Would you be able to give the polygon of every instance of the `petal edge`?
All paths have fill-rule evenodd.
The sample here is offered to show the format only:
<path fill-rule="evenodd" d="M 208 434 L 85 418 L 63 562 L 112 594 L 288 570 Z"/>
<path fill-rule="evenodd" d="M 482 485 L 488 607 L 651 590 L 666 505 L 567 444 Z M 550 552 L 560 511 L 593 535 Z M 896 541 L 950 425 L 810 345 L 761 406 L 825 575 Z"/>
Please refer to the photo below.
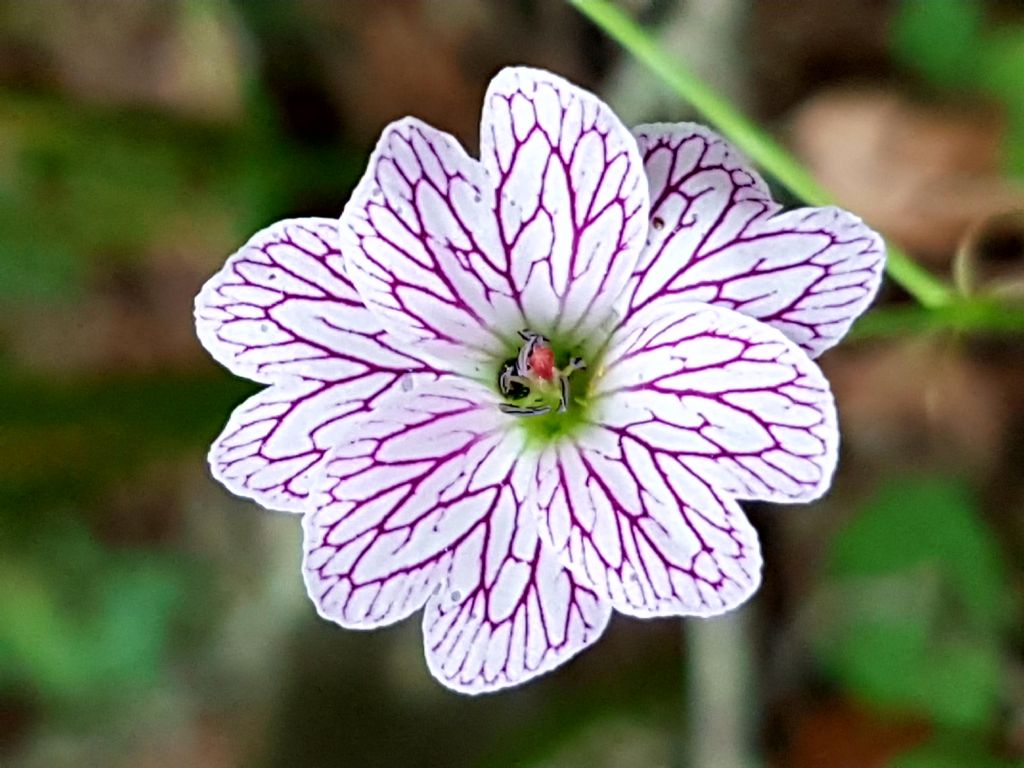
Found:
<path fill-rule="evenodd" d="M 652 195 L 652 226 L 648 244 L 632 280 L 632 309 L 638 309 L 666 296 L 723 306 L 775 326 L 815 357 L 839 341 L 855 320 L 873 301 L 881 281 L 885 255 L 882 238 L 857 217 L 836 207 L 808 208 L 779 213 L 781 207 L 772 200 L 767 185 L 730 144 L 709 129 L 691 124 L 652 124 L 634 129 L 644 160 Z"/>

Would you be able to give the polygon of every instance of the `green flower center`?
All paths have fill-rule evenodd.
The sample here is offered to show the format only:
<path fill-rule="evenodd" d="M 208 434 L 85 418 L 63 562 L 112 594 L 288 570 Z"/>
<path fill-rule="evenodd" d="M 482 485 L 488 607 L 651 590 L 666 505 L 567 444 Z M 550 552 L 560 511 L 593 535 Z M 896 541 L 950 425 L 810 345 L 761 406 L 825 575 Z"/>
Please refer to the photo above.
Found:
<path fill-rule="evenodd" d="M 548 337 L 530 330 L 519 332 L 519 348 L 509 350 L 509 356 L 499 365 L 495 378 L 496 387 L 504 400 L 498 407 L 504 412 L 520 417 L 522 427 L 532 442 L 548 443 L 552 440 L 575 431 L 588 422 L 591 386 L 598 368 L 600 350 L 586 349 L 585 345 Z"/>

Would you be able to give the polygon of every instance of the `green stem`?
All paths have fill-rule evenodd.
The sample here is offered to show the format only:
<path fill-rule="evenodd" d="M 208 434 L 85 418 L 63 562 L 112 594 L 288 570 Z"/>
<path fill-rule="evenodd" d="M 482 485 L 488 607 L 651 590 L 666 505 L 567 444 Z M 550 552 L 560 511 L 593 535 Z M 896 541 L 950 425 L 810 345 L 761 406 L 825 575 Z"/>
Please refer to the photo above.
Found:
<path fill-rule="evenodd" d="M 978 299 L 963 301 L 933 309 L 927 309 L 915 306 L 893 306 L 876 308 L 859 319 L 847 337 L 851 341 L 892 337 L 905 334 L 945 330 L 961 332 L 983 332 L 987 334 L 1024 334 L 1024 308 L 1006 306 L 990 300 Z"/>
<path fill-rule="evenodd" d="M 803 200 L 815 206 L 827 205 L 833 202 L 830 196 L 792 155 L 695 75 L 680 61 L 669 55 L 628 15 L 609 0 L 568 0 L 581 12 L 646 66 L 717 128 L 751 159 Z M 886 267 L 889 277 L 900 285 L 924 307 L 933 308 L 951 305 L 957 300 L 953 289 L 917 264 L 904 252 L 890 245 Z"/>

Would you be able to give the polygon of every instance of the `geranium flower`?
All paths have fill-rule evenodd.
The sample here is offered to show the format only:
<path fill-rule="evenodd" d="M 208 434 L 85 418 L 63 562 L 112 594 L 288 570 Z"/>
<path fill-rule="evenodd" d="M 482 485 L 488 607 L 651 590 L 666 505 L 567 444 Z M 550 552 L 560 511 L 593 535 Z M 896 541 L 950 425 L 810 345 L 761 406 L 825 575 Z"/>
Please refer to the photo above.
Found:
<path fill-rule="evenodd" d="M 321 616 L 346 627 L 372 629 L 422 610 L 428 668 L 446 686 L 480 693 L 518 684 L 557 666 L 600 637 L 613 610 L 636 616 L 711 616 L 735 608 L 757 590 L 762 565 L 757 536 L 736 501 L 807 502 L 827 490 L 836 463 L 838 434 L 832 394 L 812 358 L 837 342 L 877 290 L 884 258 L 882 241 L 858 219 L 834 208 L 781 212 L 764 183 L 715 133 L 691 124 L 643 126 L 630 133 L 597 97 L 543 71 L 515 68 L 499 72 L 487 91 L 482 120 L 480 161 L 470 157 L 452 137 L 410 118 L 387 126 L 341 218 L 282 221 L 252 238 L 200 292 L 196 312 L 199 336 L 212 355 L 236 373 L 270 385 L 238 408 L 209 454 L 213 472 L 229 489 L 275 509 L 303 511 L 305 585 Z"/>

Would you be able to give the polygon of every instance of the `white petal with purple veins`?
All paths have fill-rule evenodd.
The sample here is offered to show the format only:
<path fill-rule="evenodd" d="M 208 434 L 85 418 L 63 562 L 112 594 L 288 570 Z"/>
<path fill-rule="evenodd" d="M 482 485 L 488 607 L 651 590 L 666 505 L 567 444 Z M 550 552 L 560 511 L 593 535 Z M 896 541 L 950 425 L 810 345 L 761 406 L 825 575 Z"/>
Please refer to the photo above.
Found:
<path fill-rule="evenodd" d="M 635 131 L 650 185 L 651 223 L 647 248 L 639 261 L 632 282 L 632 308 L 638 309 L 666 296 L 730 308 L 775 326 L 814 357 L 835 344 L 871 302 L 881 281 L 885 253 L 883 241 L 856 216 L 835 208 L 802 209 L 779 214 L 780 206 L 772 201 L 766 185 L 728 143 L 706 128 L 686 123 L 639 126 Z"/>
<path fill-rule="evenodd" d="M 198 337 L 215 359 L 240 376 L 267 383 L 298 376 L 329 380 L 343 379 L 365 370 L 368 357 L 386 368 L 403 369 L 422 367 L 422 362 L 408 352 L 395 348 L 346 276 L 335 220 L 311 218 L 281 221 L 254 235 L 205 285 L 196 299 L 195 312 Z"/>
<path fill-rule="evenodd" d="M 626 429 L 595 427 L 573 439 L 550 446 L 539 459 L 534 491 L 542 539 L 555 551 L 577 579 L 611 601 L 615 610 L 641 617 L 680 615 L 710 616 L 733 609 L 747 599 L 760 584 L 761 558 L 757 535 L 735 502 L 692 473 L 670 450 L 661 450 Z"/>
<path fill-rule="evenodd" d="M 297 380 L 264 389 L 236 408 L 224 430 L 211 447 L 209 461 L 214 476 L 235 494 L 251 498 L 268 508 L 286 511 L 303 511 L 307 506 L 312 482 L 328 449 L 351 435 L 352 423 L 382 396 L 393 390 L 402 391 L 433 379 L 433 374 L 377 371 L 339 382 Z"/>
<path fill-rule="evenodd" d="M 309 492 L 309 483 L 327 448 L 345 435 L 346 421 L 371 407 L 377 398 L 393 389 L 401 390 L 435 378 L 433 371 L 420 359 L 415 348 L 388 336 L 347 279 L 337 236 L 338 224 L 332 220 L 311 218 L 281 221 L 252 237 L 203 288 L 196 301 L 195 313 L 199 338 L 216 359 L 235 373 L 273 386 L 240 405 L 212 447 L 209 458 L 213 474 L 232 492 L 251 498 L 269 508 L 291 511 L 302 510 Z"/>
<path fill-rule="evenodd" d="M 575 578 L 539 540 L 534 516 L 524 504 L 515 505 L 511 503 L 497 507 L 485 525 L 479 527 L 473 540 L 467 540 L 454 556 L 447 588 L 429 600 L 423 618 L 427 662 L 433 674 L 448 686 L 467 693 L 480 693 L 520 684 L 563 663 L 600 637 L 610 617 L 611 605 Z"/>
<path fill-rule="evenodd" d="M 629 318 L 617 333 L 608 352 L 609 362 L 595 389 L 597 419 L 608 428 L 625 433 L 654 450 L 669 452 L 694 474 L 738 498 L 787 502 L 808 501 L 819 497 L 828 489 L 837 461 L 839 435 L 834 401 L 827 380 L 805 353 L 775 329 L 729 310 L 667 299 Z"/>
<path fill-rule="evenodd" d="M 366 418 L 357 435 L 330 453 L 312 512 L 304 518 L 305 544 L 304 572 L 308 591 L 322 616 L 346 627 L 370 628 L 396 622 L 426 604 L 424 623 L 428 663 L 436 676 L 451 687 L 468 692 L 482 692 L 518 684 L 565 661 L 601 635 L 611 608 L 578 583 L 550 554 L 543 553 L 525 495 L 535 459 L 523 455 L 522 441 L 509 416 L 500 413 L 489 391 L 473 383 L 447 377 L 419 388 L 414 398 L 392 397 Z"/>
<path fill-rule="evenodd" d="M 501 244 L 508 254 L 512 284 L 522 302 L 529 326 L 555 333 L 586 335 L 608 319 L 638 258 L 647 226 L 648 204 L 647 187 L 635 141 L 607 106 L 594 96 L 544 71 L 509 67 L 493 78 L 486 95 L 481 130 L 481 158 L 496 187 L 494 195 Z"/>
<path fill-rule="evenodd" d="M 447 377 L 419 389 L 415 395 L 396 395 L 367 415 L 350 437 L 330 452 L 313 501 L 314 510 L 303 519 L 306 537 L 304 570 L 309 594 L 324 617 L 348 627 L 373 627 L 398 621 L 423 605 L 432 590 L 445 585 L 457 551 L 504 505 L 515 504 L 514 489 L 508 484 L 521 446 L 508 429 L 508 417 L 499 412 L 480 385 Z"/>
<path fill-rule="evenodd" d="M 349 272 L 364 299 L 388 329 L 401 337 L 419 341 L 434 357 L 464 371 L 472 370 L 473 363 L 495 355 L 502 347 L 502 335 L 513 334 L 522 324 L 522 315 L 506 276 L 508 264 L 498 237 L 497 222 L 491 206 L 494 186 L 479 162 L 469 157 L 454 138 L 409 117 L 387 126 L 372 156 L 366 173 L 341 216 L 341 233 L 348 258 Z"/>
<path fill-rule="evenodd" d="M 580 585 L 550 552 L 544 551 L 525 495 L 536 459 L 522 454 L 522 440 L 485 390 L 471 382 L 445 378 L 418 388 L 415 398 L 392 397 L 365 420 L 358 433 L 331 453 L 318 486 L 315 509 L 304 518 L 306 587 L 320 614 L 345 627 L 372 628 L 396 622 L 426 604 L 423 623 L 428 666 L 440 681 L 457 690 L 478 693 L 516 685 L 552 669 L 600 637 L 612 608 L 589 588 Z"/>

